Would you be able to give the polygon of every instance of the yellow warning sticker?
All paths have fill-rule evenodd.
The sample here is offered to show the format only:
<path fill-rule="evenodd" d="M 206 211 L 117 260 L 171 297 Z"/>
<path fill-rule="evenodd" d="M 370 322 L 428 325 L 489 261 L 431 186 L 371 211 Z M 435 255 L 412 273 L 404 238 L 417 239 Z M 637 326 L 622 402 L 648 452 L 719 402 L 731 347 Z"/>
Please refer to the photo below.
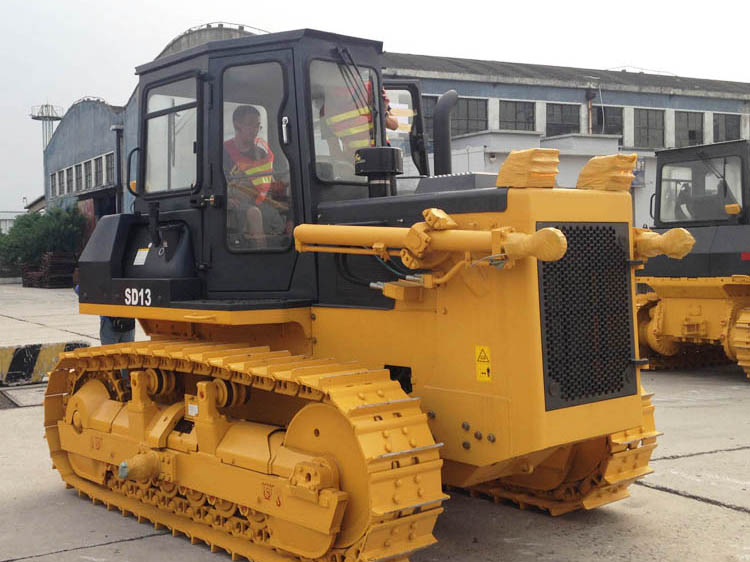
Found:
<path fill-rule="evenodd" d="M 492 378 L 490 366 L 491 364 L 490 346 L 475 346 L 475 360 L 476 380 L 482 382 L 491 382 Z"/>

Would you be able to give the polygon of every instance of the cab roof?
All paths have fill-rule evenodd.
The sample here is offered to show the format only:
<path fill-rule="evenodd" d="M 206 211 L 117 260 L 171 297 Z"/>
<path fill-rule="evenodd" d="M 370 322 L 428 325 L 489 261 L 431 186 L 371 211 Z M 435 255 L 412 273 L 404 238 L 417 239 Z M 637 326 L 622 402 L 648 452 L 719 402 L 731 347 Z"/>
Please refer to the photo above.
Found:
<path fill-rule="evenodd" d="M 382 53 L 382 42 L 311 29 L 296 30 L 258 35 L 249 35 L 245 37 L 223 40 L 211 41 L 172 55 L 157 59 L 136 67 L 136 74 L 141 75 L 186 60 L 219 51 L 227 51 L 268 44 L 298 42 L 306 38 L 317 39 L 332 42 L 344 42 L 349 44 L 356 43 L 364 47 L 373 47 L 378 54 Z"/>

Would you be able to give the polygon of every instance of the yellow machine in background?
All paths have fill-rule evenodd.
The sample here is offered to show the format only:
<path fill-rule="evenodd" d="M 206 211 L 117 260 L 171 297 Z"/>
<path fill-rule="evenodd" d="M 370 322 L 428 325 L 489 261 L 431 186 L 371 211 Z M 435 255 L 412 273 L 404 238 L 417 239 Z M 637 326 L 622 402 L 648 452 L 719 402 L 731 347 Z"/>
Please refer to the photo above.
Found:
<path fill-rule="evenodd" d="M 650 256 L 683 256 L 693 241 L 680 229 L 661 235 L 633 227 L 629 187 L 636 156 L 595 157 L 581 173 L 576 189 L 554 189 L 559 152 L 540 148 L 510 154 L 497 175 L 429 173 L 416 86 L 399 84 L 414 102 L 409 141 L 420 177 L 415 193 L 400 193 L 401 149 L 383 143 L 385 106 L 380 96 L 380 43 L 308 30 L 220 42 L 141 68 L 141 151 L 134 213 L 103 217 L 80 258 L 80 312 L 138 319 L 151 340 L 64 352 L 50 375 L 44 406 L 45 432 L 53 462 L 66 484 L 95 501 L 232 554 L 261 562 L 340 562 L 401 560 L 436 541 L 432 531 L 445 499 L 443 483 L 560 514 L 579 508 L 589 509 L 627 497 L 629 484 L 647 474 L 657 435 L 650 396 L 641 388 L 633 272 Z M 260 157 L 267 190 L 247 202 L 223 177 L 222 147 L 251 149 L 242 161 L 246 175 Z M 448 160 L 451 152 L 438 142 L 450 137 L 447 96 L 435 105 L 435 162 Z"/>
<path fill-rule="evenodd" d="M 748 220 L 742 201 L 748 197 L 747 181 L 750 146 L 746 140 L 658 151 L 657 156 L 657 181 L 654 218 L 657 230 L 677 226 L 687 228 L 697 241 L 695 249 L 687 259 L 677 263 L 658 258 L 648 263 L 636 279 L 646 291 L 637 295 L 638 321 L 642 356 L 648 357 L 650 368 L 686 368 L 725 364 L 736 361 L 750 377 L 750 255 L 747 251 Z"/>

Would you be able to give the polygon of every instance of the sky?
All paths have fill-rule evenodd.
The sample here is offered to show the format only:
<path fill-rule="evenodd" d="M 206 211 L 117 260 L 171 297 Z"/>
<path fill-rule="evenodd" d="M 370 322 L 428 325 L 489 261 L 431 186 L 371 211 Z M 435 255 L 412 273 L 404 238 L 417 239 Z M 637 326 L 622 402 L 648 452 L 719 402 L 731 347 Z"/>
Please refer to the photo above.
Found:
<path fill-rule="evenodd" d="M 303 28 L 313 28 L 383 41 L 385 51 L 597 69 L 635 68 L 691 77 L 750 82 L 750 66 L 743 59 L 748 47 L 747 37 L 749 4 L 715 0 L 710 5 L 668 1 L 592 1 L 476 2 L 382 2 L 330 1 L 188 0 L 1 0 L 3 16 L 0 22 L 0 66 L 4 74 L 0 100 L 0 178 L 0 212 L 23 210 L 23 197 L 30 201 L 43 194 L 42 133 L 40 123 L 29 118 L 31 106 L 48 103 L 66 108 L 84 96 L 97 96 L 114 105 L 124 105 L 137 83 L 133 68 L 154 58 L 168 42 L 187 29 L 205 23 L 221 21 L 248 25 L 272 32 Z"/>

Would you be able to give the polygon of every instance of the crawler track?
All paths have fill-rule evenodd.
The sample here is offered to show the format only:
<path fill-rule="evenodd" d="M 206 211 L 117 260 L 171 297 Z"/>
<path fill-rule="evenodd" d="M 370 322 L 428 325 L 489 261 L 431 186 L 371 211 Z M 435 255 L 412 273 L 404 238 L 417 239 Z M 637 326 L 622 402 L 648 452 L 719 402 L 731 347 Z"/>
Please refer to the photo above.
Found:
<path fill-rule="evenodd" d="M 244 388 L 252 404 L 254 391 L 293 397 L 303 406 L 316 403 L 332 405 L 350 424 L 366 462 L 366 498 L 355 498 L 350 492 L 348 510 L 359 501 L 359 514 L 365 501 L 365 524 L 355 537 L 346 530 L 358 526 L 344 516 L 340 532 L 325 555 L 313 557 L 315 561 L 338 562 L 362 560 L 403 560 L 412 552 L 436 542 L 431 532 L 446 496 L 441 491 L 439 445 L 434 443 L 418 400 L 407 397 L 396 382 L 390 380 L 388 370 L 370 371 L 355 363 L 340 364 L 333 360 L 295 356 L 288 352 L 234 343 L 212 343 L 184 340 L 162 340 L 82 349 L 64 353 L 51 373 L 45 400 L 45 430 L 53 462 L 66 484 L 110 509 L 116 509 L 162 528 L 209 545 L 212 551 L 225 550 L 235 560 L 242 557 L 259 562 L 290 560 L 308 561 L 312 559 L 280 547 L 268 514 L 258 497 L 259 506 L 242 505 L 229 498 L 220 498 L 180 485 L 178 472 L 176 481 L 152 479 L 144 483 L 118 478 L 118 457 L 107 463 L 103 486 L 80 475 L 60 441 L 69 399 L 88 381 L 95 378 L 105 384 L 112 400 L 127 402 L 131 396 L 119 377 L 119 369 L 139 370 L 148 369 L 201 380 L 222 379 Z M 181 400 L 179 382 L 170 392 L 168 403 L 175 403 Z"/>
<path fill-rule="evenodd" d="M 542 483 L 533 474 L 522 478 L 504 478 L 468 488 L 470 495 L 493 499 L 496 503 L 506 500 L 514 502 L 522 508 L 533 506 L 547 511 L 555 516 L 579 509 L 590 509 L 628 497 L 628 487 L 635 481 L 654 471 L 649 467 L 650 456 L 657 445 L 656 441 L 661 432 L 655 430 L 651 395 L 641 391 L 642 413 L 642 425 L 601 439 L 570 446 L 560 450 L 560 454 L 535 469 L 548 478 L 551 472 L 557 474 L 557 484 L 549 488 L 536 487 L 534 483 Z"/>
<path fill-rule="evenodd" d="M 645 368 L 649 370 L 672 370 L 693 369 L 726 365 L 734 363 L 726 354 L 722 346 L 713 345 L 682 344 L 680 352 L 673 356 L 664 356 L 650 350 L 644 358 L 648 359 L 648 364 Z"/>

